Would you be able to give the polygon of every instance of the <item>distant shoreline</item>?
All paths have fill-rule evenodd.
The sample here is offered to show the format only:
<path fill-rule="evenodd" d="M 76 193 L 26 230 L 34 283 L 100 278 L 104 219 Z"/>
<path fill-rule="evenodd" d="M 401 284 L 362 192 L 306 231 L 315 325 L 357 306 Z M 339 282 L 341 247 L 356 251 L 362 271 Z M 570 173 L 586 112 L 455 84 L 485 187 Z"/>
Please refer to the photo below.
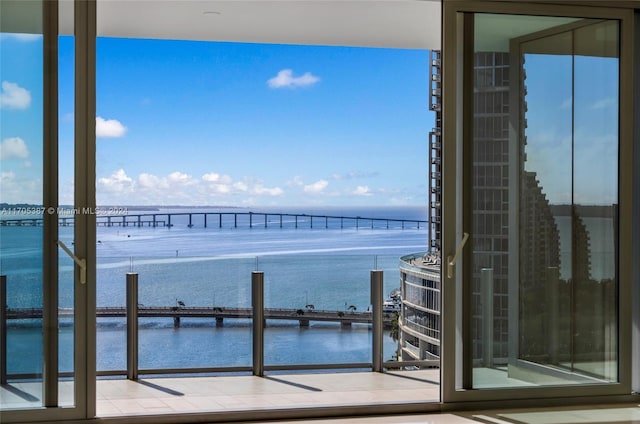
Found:
<path fill-rule="evenodd" d="M 245 210 L 253 209 L 245 206 L 195 205 L 99 205 L 97 209 L 109 209 L 113 208 L 124 209 L 131 211 L 143 211 L 156 212 L 168 209 L 187 209 L 192 210 L 196 209 L 200 210 L 205 209 L 232 209 Z M 613 218 L 617 204 L 612 205 L 576 205 L 575 209 L 579 216 L 584 217 L 606 217 Z M 551 211 L 554 216 L 571 216 L 572 212 L 572 205 L 564 204 L 550 204 Z M 0 208 L 42 208 L 42 205 L 22 203 L 18 204 L 0 203 Z M 308 209 L 322 209 L 345 208 L 345 206 L 314 206 Z M 74 205 L 59 205 L 60 208 L 64 208 L 73 209 Z M 370 208 L 385 208 L 390 206 L 378 205 L 380 206 L 370 206 Z M 420 205 L 409 205 L 406 207 L 420 207 Z M 303 206 L 292 206 L 300 210 Z M 346 208 L 357 207 L 359 206 L 346 206 Z M 275 206 L 271 206 L 264 209 L 271 209 Z M 288 209 L 282 206 L 277 209 Z"/>

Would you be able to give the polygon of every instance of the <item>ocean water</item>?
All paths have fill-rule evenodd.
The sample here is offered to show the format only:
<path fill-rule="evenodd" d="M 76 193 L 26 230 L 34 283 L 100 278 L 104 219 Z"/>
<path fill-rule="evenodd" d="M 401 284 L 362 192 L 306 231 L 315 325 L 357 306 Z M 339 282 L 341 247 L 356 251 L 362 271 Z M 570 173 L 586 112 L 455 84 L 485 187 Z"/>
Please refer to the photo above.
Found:
<path fill-rule="evenodd" d="M 254 216 L 250 227 L 247 215 L 239 215 L 237 228 L 230 215 L 226 215 L 221 229 L 217 216 L 209 216 L 208 228 L 204 228 L 202 216 L 194 215 L 191 229 L 186 215 L 172 218 L 173 227 L 98 226 L 97 231 L 97 306 L 125 306 L 126 272 L 136 272 L 139 277 L 139 303 L 146 306 L 173 306 L 180 302 L 190 306 L 250 307 L 251 271 L 263 271 L 265 278 L 265 307 L 302 308 L 311 303 L 316 309 L 341 310 L 354 306 L 360 312 L 370 307 L 369 273 L 374 269 L 383 270 L 385 295 L 399 286 L 399 256 L 427 250 L 427 228 L 408 223 L 404 229 L 397 222 L 367 221 L 365 217 L 426 220 L 426 209 L 416 208 L 315 209 L 278 211 L 262 209 L 253 212 L 280 212 L 362 217 L 356 229 L 353 221 L 314 219 L 312 228 L 310 217 L 299 217 L 296 229 L 294 217 L 284 217 L 282 229 L 277 216 L 269 216 L 266 229 L 263 215 Z M 246 366 L 251 364 L 251 324 L 249 320 L 225 320 L 223 327 L 216 327 L 213 319 L 183 319 L 176 329 L 171 318 L 142 318 L 140 322 L 139 345 L 139 365 L 141 369 Z M 307 328 L 299 328 L 297 321 L 268 321 L 265 333 L 265 364 L 270 365 L 370 362 L 371 358 L 371 333 L 368 324 L 342 328 L 336 323 L 313 323 Z M 41 250 L 42 227 L 1 227 L 1 273 L 7 275 L 8 308 L 39 307 L 42 301 Z M 42 367 L 41 322 L 35 321 L 10 321 L 7 337 L 9 349 L 7 356 L 9 373 L 39 373 Z M 99 371 L 126 369 L 126 320 L 122 318 L 98 319 L 97 344 L 97 367 Z M 73 262 L 60 251 L 60 307 L 73 306 Z M 62 320 L 60 330 L 60 371 L 72 371 L 73 320 Z M 390 360 L 396 352 L 397 344 L 386 334 L 383 356 Z M 60 239 L 70 247 L 73 241 L 73 227 L 60 227 Z M 162 210 L 157 213 L 190 211 L 182 209 Z M 129 211 L 129 215 L 151 211 Z"/>

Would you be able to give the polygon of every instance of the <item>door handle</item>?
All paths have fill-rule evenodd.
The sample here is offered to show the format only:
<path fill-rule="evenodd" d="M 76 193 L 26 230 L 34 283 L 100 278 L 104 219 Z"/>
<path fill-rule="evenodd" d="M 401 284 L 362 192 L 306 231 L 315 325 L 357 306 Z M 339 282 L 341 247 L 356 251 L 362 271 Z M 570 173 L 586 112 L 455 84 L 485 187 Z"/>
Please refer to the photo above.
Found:
<path fill-rule="evenodd" d="M 469 237 L 469 234 L 465 232 L 463 237 L 460 243 L 457 247 L 455 252 L 453 256 L 449 255 L 447 258 L 447 278 L 453 278 L 455 264 L 465 245 Z"/>
<path fill-rule="evenodd" d="M 62 241 L 58 240 L 57 243 L 74 261 L 78 265 L 80 269 L 80 284 L 86 284 L 86 272 L 87 268 L 86 263 L 86 259 L 81 259 L 76 256 Z"/>

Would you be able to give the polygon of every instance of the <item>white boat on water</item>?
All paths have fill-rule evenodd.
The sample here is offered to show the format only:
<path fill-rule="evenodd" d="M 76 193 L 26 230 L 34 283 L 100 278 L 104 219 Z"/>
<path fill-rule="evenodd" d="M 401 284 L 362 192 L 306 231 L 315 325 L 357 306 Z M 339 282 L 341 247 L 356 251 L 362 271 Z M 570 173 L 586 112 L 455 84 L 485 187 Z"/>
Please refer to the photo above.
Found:
<path fill-rule="evenodd" d="M 401 308 L 401 293 L 399 289 L 395 289 L 389 294 L 389 298 L 383 301 L 383 312 L 400 312 Z"/>

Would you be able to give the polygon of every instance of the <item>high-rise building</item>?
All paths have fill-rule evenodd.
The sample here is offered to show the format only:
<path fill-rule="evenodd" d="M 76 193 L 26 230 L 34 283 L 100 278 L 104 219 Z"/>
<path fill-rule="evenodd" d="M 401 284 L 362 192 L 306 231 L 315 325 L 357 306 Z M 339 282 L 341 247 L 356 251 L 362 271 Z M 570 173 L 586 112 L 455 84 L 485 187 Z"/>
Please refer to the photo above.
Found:
<path fill-rule="evenodd" d="M 441 318 L 440 310 L 441 298 L 440 259 L 442 214 L 441 205 L 442 188 L 441 171 L 442 132 L 441 87 L 441 52 L 434 50 L 431 54 L 430 99 L 430 108 L 435 114 L 435 126 L 429 134 L 429 207 L 428 252 L 404 256 L 400 260 L 400 283 L 402 304 L 399 319 L 399 336 L 398 359 L 402 361 L 417 360 L 440 360 L 440 340 Z"/>

